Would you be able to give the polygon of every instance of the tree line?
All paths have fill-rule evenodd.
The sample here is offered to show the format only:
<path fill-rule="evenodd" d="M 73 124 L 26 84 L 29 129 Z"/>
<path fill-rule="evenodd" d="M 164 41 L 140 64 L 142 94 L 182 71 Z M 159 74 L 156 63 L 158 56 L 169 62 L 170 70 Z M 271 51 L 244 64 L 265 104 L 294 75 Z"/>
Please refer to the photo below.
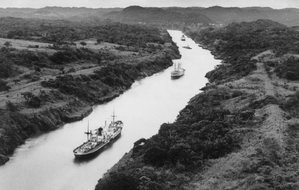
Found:
<path fill-rule="evenodd" d="M 198 32 L 188 32 L 191 37 L 196 40 L 212 49 L 212 53 L 222 60 L 227 64 L 219 66 L 218 68 L 208 74 L 211 81 L 227 81 L 245 76 L 250 72 L 256 69 L 255 65 L 255 61 L 250 58 L 266 50 L 272 50 L 277 58 L 285 54 L 299 54 L 299 32 L 298 27 L 288 27 L 276 22 L 268 20 L 256 20 L 258 21 L 250 22 L 234 23 L 222 28 L 208 28 Z M 278 67 L 274 69 L 278 76 L 292 80 L 297 79 L 296 75 L 299 71 L 293 58 L 282 61 L 282 65 L 274 64 Z"/>

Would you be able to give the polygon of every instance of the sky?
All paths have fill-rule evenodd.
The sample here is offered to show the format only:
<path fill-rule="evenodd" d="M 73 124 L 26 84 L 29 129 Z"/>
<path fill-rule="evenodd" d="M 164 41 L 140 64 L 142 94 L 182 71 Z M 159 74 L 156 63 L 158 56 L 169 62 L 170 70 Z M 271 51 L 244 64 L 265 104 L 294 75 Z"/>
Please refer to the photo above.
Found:
<path fill-rule="evenodd" d="M 172 6 L 185 7 L 195 6 L 200 7 L 209 7 L 219 5 L 217 6 L 230 7 L 248 7 L 252 6 L 271 7 L 276 9 L 287 8 L 299 8 L 299 0 L 0 0 L 0 8 L 15 7 L 22 8 L 26 7 L 33 8 L 40 8 L 48 6 L 73 7 L 103 8 L 115 7 L 119 7 L 123 8 L 132 5 L 137 5 L 145 7 L 168 7 Z"/>

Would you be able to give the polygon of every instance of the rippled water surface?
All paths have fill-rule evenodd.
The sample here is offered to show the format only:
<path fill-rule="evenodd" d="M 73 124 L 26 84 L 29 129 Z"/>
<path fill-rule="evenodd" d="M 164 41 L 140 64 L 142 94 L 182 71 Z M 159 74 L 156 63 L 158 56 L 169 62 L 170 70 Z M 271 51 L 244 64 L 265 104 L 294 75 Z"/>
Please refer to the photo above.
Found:
<path fill-rule="evenodd" d="M 182 56 L 181 60 L 174 60 L 174 62 L 181 62 L 186 71 L 184 76 L 176 80 L 170 79 L 170 73 L 174 68 L 170 68 L 152 76 L 134 83 L 132 88 L 114 100 L 106 104 L 95 107 L 93 112 L 87 117 L 81 121 L 65 125 L 60 129 L 38 137 L 27 140 L 25 144 L 19 147 L 8 163 L 0 167 L 0 190 L 71 190 L 94 189 L 98 179 L 111 167 L 127 152 L 132 148 L 134 142 L 142 137 L 148 138 L 157 133 L 161 124 L 167 122 L 173 122 L 181 109 L 183 109 L 191 97 L 198 93 L 200 88 L 204 86 L 207 80 L 204 76 L 209 71 L 213 69 L 215 65 L 220 64 L 220 61 L 214 59 L 210 52 L 199 47 L 195 42 L 188 38 L 184 42 L 180 40 L 182 33 L 179 31 L 168 31 L 180 48 Z M 90 128 L 94 129 L 104 124 L 110 118 L 114 108 L 118 119 L 123 120 L 124 126 L 121 137 L 111 146 L 101 153 L 95 158 L 83 161 L 77 161 L 74 157 L 72 150 L 86 140 L 84 133 L 89 122 Z M 187 45 L 193 49 L 186 49 L 181 47 Z"/>

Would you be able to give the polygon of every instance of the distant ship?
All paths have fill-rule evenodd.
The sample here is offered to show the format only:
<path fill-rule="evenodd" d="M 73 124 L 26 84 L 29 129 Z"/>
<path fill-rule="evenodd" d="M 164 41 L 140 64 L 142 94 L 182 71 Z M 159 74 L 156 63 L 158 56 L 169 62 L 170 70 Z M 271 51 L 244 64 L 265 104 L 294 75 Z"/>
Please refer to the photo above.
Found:
<path fill-rule="evenodd" d="M 185 69 L 181 68 L 181 62 L 180 64 L 179 62 L 177 67 L 175 63 L 174 65 L 174 69 L 171 73 L 171 78 L 178 78 L 184 75 Z"/>
<path fill-rule="evenodd" d="M 182 47 L 188 49 L 193 49 L 187 44 L 188 45 L 184 46 Z"/>
<path fill-rule="evenodd" d="M 181 40 L 181 41 L 185 41 L 186 40 L 184 35 L 182 35 Z"/>
<path fill-rule="evenodd" d="M 98 128 L 93 131 L 91 129 L 89 132 L 89 125 L 86 133 L 85 131 L 86 136 L 87 134 L 87 141 L 85 142 L 81 145 L 73 150 L 73 152 L 76 158 L 81 158 L 90 156 L 96 153 L 105 148 L 120 136 L 123 126 L 123 125 L 122 121 L 115 121 L 115 116 L 113 111 L 113 121 L 106 128 L 106 125 L 103 127 Z"/>

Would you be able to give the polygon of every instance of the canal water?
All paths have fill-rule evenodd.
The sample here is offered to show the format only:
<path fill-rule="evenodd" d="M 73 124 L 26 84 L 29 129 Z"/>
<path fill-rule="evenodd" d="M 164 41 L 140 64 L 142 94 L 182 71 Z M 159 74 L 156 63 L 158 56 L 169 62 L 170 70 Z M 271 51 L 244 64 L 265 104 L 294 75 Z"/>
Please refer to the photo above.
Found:
<path fill-rule="evenodd" d="M 121 157 L 133 147 L 133 143 L 141 138 L 149 138 L 157 133 L 162 123 L 173 122 L 181 109 L 183 109 L 191 98 L 200 91 L 199 89 L 205 85 L 207 80 L 204 76 L 209 71 L 213 69 L 215 65 L 220 64 L 220 60 L 215 60 L 209 51 L 205 50 L 200 47 L 190 38 L 186 38 L 186 41 L 181 41 L 182 33 L 179 31 L 169 30 L 170 34 L 179 47 L 182 58 L 173 62 L 181 62 L 181 67 L 186 70 L 185 75 L 178 79 L 172 81 L 170 74 L 173 68 L 169 68 L 148 78 L 135 82 L 131 88 L 119 97 L 108 103 L 101 105 L 95 107 L 93 112 L 87 117 L 81 121 L 68 124 L 57 130 L 26 141 L 26 143 L 18 148 L 8 163 L 0 167 L 0 190 L 71 190 L 94 189 L 97 182 L 107 170 L 113 166 Z M 111 116 L 114 109 L 118 119 L 123 121 L 124 125 L 121 137 L 104 151 L 92 159 L 81 161 L 76 160 L 73 154 L 73 149 L 83 143 L 86 139 L 85 132 L 89 123 L 89 129 L 94 129 L 104 125 L 105 121 L 111 121 Z M 188 44 L 192 49 L 182 48 Z"/>

